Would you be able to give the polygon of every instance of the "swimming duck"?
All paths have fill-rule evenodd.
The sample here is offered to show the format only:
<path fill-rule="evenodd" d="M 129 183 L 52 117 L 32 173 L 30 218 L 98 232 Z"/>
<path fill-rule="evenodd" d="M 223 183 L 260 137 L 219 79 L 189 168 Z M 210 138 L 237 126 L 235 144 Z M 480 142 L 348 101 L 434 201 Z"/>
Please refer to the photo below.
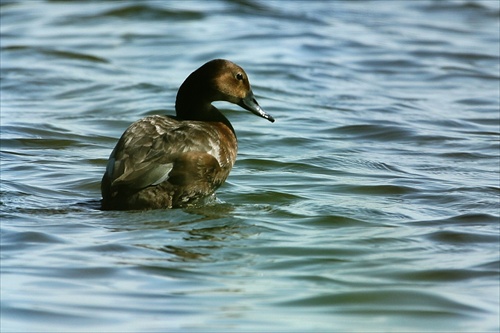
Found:
<path fill-rule="evenodd" d="M 228 119 L 211 103 L 215 101 L 228 101 L 272 122 L 274 118 L 265 112 L 259 105 L 254 96 L 246 73 L 241 67 L 227 60 L 216 59 L 206 63 L 189 75 L 178 90 L 175 107 L 176 116 L 155 115 L 146 117 L 135 122 L 125 130 L 111 154 L 101 183 L 102 201 L 102 210 L 132 210 L 186 207 L 199 204 L 204 199 L 212 196 L 225 181 L 235 162 L 237 150 L 237 141 L 234 129 Z"/>

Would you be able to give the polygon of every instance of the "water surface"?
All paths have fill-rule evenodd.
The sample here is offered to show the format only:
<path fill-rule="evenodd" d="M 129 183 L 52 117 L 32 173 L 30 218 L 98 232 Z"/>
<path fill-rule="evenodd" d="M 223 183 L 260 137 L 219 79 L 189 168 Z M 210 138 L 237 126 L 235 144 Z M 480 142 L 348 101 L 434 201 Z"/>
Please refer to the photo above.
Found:
<path fill-rule="evenodd" d="M 499 218 L 500 214 L 499 1 L 109 1 L 1 1 L 1 331 L 122 331 L 300 331 L 472 331 L 499 331 Z M 239 158 L 216 203 L 196 209 L 136 212 L 100 212 L 100 182 L 108 156 L 122 132 L 131 122 L 150 114 L 173 114 L 176 90 L 189 73 L 212 58 L 227 58 L 245 67 L 261 106 L 278 120 L 273 124 L 226 103 L 218 103 L 234 126 L 239 139 Z"/>

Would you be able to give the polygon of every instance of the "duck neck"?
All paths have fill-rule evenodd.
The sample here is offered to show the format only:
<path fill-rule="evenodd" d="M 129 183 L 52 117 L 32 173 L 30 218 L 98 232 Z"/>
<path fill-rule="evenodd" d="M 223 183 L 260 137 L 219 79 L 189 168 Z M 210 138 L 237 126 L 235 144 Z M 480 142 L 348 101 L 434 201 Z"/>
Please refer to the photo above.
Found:
<path fill-rule="evenodd" d="M 220 122 L 224 124 L 235 134 L 233 127 L 227 118 L 215 107 L 211 103 L 212 101 L 199 89 L 187 89 L 185 83 L 180 88 L 177 95 L 175 107 L 177 119 L 185 120 L 215 122 Z"/>

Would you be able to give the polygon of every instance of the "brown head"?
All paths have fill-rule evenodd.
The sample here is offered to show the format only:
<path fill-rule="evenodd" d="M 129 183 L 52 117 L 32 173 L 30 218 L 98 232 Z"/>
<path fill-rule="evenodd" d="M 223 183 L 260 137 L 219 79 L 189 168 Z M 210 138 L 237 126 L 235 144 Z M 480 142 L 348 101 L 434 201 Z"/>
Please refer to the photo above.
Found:
<path fill-rule="evenodd" d="M 176 101 L 176 108 L 177 116 L 186 120 L 207 120 L 217 115 L 211 114 L 218 111 L 210 104 L 215 101 L 227 101 L 236 104 L 249 111 L 274 123 L 274 118 L 266 113 L 259 105 L 254 96 L 246 73 L 241 67 L 227 60 L 220 59 L 216 59 L 206 63 L 188 76 L 179 89 Z"/>

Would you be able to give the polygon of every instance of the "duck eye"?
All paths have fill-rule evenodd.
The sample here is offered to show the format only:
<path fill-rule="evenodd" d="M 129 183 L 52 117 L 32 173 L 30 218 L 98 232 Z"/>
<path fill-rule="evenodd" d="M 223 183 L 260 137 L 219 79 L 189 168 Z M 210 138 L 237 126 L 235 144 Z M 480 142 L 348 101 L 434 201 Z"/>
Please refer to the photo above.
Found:
<path fill-rule="evenodd" d="M 242 79 L 243 81 L 243 74 L 239 73 L 236 74 L 236 79 L 241 81 Z"/>

